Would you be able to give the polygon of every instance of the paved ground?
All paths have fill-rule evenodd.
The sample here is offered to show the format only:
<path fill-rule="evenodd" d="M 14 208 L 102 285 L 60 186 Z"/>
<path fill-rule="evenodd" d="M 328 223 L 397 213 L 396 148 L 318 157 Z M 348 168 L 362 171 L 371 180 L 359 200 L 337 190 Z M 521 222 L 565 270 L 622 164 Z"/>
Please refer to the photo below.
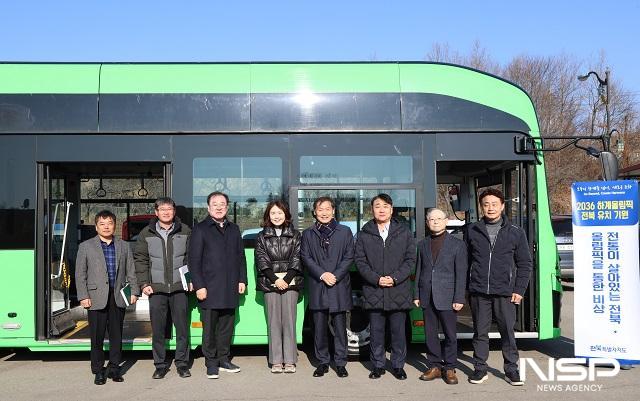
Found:
<path fill-rule="evenodd" d="M 273 375 L 268 370 L 265 357 L 266 347 L 236 347 L 234 362 L 242 367 L 242 372 L 235 374 L 222 374 L 219 380 L 206 380 L 203 358 L 195 358 L 191 379 L 180 379 L 173 369 L 164 380 L 152 380 L 153 365 L 150 352 L 127 352 L 125 383 L 108 382 L 105 386 L 94 386 L 89 369 L 88 352 L 42 353 L 0 351 L 0 399 L 17 400 L 215 400 L 420 400 L 428 399 L 447 400 L 463 399 L 476 401 L 491 400 L 533 399 L 548 400 L 640 400 L 640 367 L 620 372 L 615 378 L 597 378 L 594 382 L 579 383 L 571 382 L 555 382 L 546 387 L 535 375 L 529 374 L 524 387 L 512 387 L 504 381 L 501 372 L 502 361 L 498 343 L 493 343 L 489 363 L 493 368 L 488 381 L 480 385 L 467 384 L 466 377 L 472 371 L 470 342 L 463 342 L 458 372 L 460 385 L 450 386 L 441 381 L 427 383 L 417 380 L 425 362 L 422 346 L 415 344 L 410 347 L 407 367 L 408 381 L 398 381 L 389 374 L 378 380 L 368 380 L 368 362 L 350 362 L 348 366 L 350 376 L 345 379 L 338 379 L 333 371 L 323 378 L 312 378 L 313 369 L 307 357 L 308 350 L 301 348 L 298 372 L 292 375 Z M 541 366 L 546 366 L 549 357 L 573 357 L 573 322 L 571 317 L 573 308 L 573 294 L 569 286 L 565 292 L 562 324 L 564 337 L 551 341 L 523 340 L 519 342 L 522 357 L 533 357 Z"/>

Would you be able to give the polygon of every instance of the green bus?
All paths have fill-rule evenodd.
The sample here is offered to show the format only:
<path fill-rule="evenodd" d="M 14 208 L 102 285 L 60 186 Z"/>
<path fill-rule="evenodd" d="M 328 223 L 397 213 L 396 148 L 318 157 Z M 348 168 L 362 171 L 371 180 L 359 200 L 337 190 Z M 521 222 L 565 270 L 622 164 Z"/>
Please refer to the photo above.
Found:
<path fill-rule="evenodd" d="M 295 226 L 302 231 L 312 223 L 311 205 L 319 194 L 336 198 L 338 220 L 350 226 L 354 234 L 372 217 L 369 202 L 380 191 L 393 197 L 395 217 L 409 226 L 418 241 L 426 236 L 425 212 L 436 205 L 450 213 L 450 228 L 455 236 L 463 224 L 479 219 L 477 196 L 482 189 L 493 185 L 506 193 L 508 218 L 526 230 L 536 265 L 531 282 L 517 313 L 517 336 L 544 339 L 559 336 L 560 279 L 554 238 L 551 227 L 543 156 L 517 152 L 517 141 L 540 136 L 533 101 L 520 87 L 490 74 L 456 65 L 418 62 L 346 63 L 0 63 L 0 272 L 0 347 L 24 347 L 34 350 L 89 350 L 89 337 L 85 311 L 79 305 L 73 279 L 78 244 L 94 235 L 93 215 L 106 207 L 118 215 L 117 234 L 132 242 L 153 211 L 154 199 L 169 195 L 178 203 L 177 215 L 191 226 L 206 216 L 206 194 L 218 189 L 230 195 L 229 218 L 240 226 L 245 241 L 249 278 L 248 292 L 241 298 L 233 344 L 267 344 L 267 332 L 262 294 L 255 291 L 253 244 L 266 203 L 275 198 L 285 199 L 291 207 Z M 354 308 L 349 317 L 347 334 L 350 352 L 365 350 L 370 337 L 358 273 L 352 270 Z M 127 311 L 124 332 L 125 349 L 151 349 L 148 303 L 143 299 Z M 423 322 L 419 309 L 411 311 L 407 330 L 413 341 L 423 341 Z M 195 348 L 201 342 L 201 323 L 196 301 L 192 296 L 191 343 Z M 459 338 L 472 337 L 471 316 L 466 308 L 459 318 Z M 305 302 L 302 296 L 298 305 L 298 340 L 305 323 Z"/>

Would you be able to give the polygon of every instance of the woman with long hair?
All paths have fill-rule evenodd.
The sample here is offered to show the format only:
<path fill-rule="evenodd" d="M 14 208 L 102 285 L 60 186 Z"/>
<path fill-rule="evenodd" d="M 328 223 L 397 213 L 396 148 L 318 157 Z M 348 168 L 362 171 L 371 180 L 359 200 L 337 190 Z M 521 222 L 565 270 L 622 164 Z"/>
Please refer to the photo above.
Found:
<path fill-rule="evenodd" d="M 296 309 L 299 293 L 303 288 L 304 280 L 300 257 L 301 235 L 292 225 L 290 212 L 288 206 L 282 200 L 275 200 L 268 203 L 263 216 L 263 230 L 258 234 L 255 250 L 255 263 L 257 271 L 257 290 L 264 292 L 264 297 L 268 323 L 269 351 L 268 361 L 271 365 L 271 373 L 294 373 L 296 369 L 297 358 L 296 323 Z"/>

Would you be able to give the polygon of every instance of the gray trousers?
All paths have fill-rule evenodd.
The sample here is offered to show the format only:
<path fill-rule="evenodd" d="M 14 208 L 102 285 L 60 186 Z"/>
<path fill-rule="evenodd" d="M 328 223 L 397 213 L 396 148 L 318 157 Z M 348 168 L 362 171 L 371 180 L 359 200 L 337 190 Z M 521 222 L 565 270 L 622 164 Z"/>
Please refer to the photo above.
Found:
<path fill-rule="evenodd" d="M 492 317 L 495 317 L 502 342 L 502 351 L 504 362 L 504 369 L 505 373 L 512 373 L 518 371 L 518 366 L 519 354 L 516 343 L 514 329 L 516 318 L 516 305 L 510 302 L 511 296 L 506 296 L 475 294 L 470 294 L 470 305 L 474 326 L 474 335 L 472 343 L 474 350 L 474 366 L 476 370 L 487 371 L 487 360 L 489 356 L 489 332 L 492 321 Z"/>
<path fill-rule="evenodd" d="M 269 353 L 268 360 L 270 364 L 296 364 L 298 359 L 296 336 L 296 308 L 298 297 L 298 291 L 290 290 L 283 293 L 271 292 L 264 294 L 268 323 Z"/>

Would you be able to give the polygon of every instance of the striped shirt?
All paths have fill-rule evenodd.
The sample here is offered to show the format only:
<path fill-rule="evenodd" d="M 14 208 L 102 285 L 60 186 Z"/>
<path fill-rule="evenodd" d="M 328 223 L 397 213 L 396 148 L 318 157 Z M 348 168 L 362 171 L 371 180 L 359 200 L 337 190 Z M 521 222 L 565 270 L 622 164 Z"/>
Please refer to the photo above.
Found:
<path fill-rule="evenodd" d="M 115 241 L 112 240 L 109 244 L 101 240 L 101 244 L 105 259 L 109 281 L 109 285 L 111 288 L 115 288 L 116 272 L 116 260 L 115 245 Z"/>

